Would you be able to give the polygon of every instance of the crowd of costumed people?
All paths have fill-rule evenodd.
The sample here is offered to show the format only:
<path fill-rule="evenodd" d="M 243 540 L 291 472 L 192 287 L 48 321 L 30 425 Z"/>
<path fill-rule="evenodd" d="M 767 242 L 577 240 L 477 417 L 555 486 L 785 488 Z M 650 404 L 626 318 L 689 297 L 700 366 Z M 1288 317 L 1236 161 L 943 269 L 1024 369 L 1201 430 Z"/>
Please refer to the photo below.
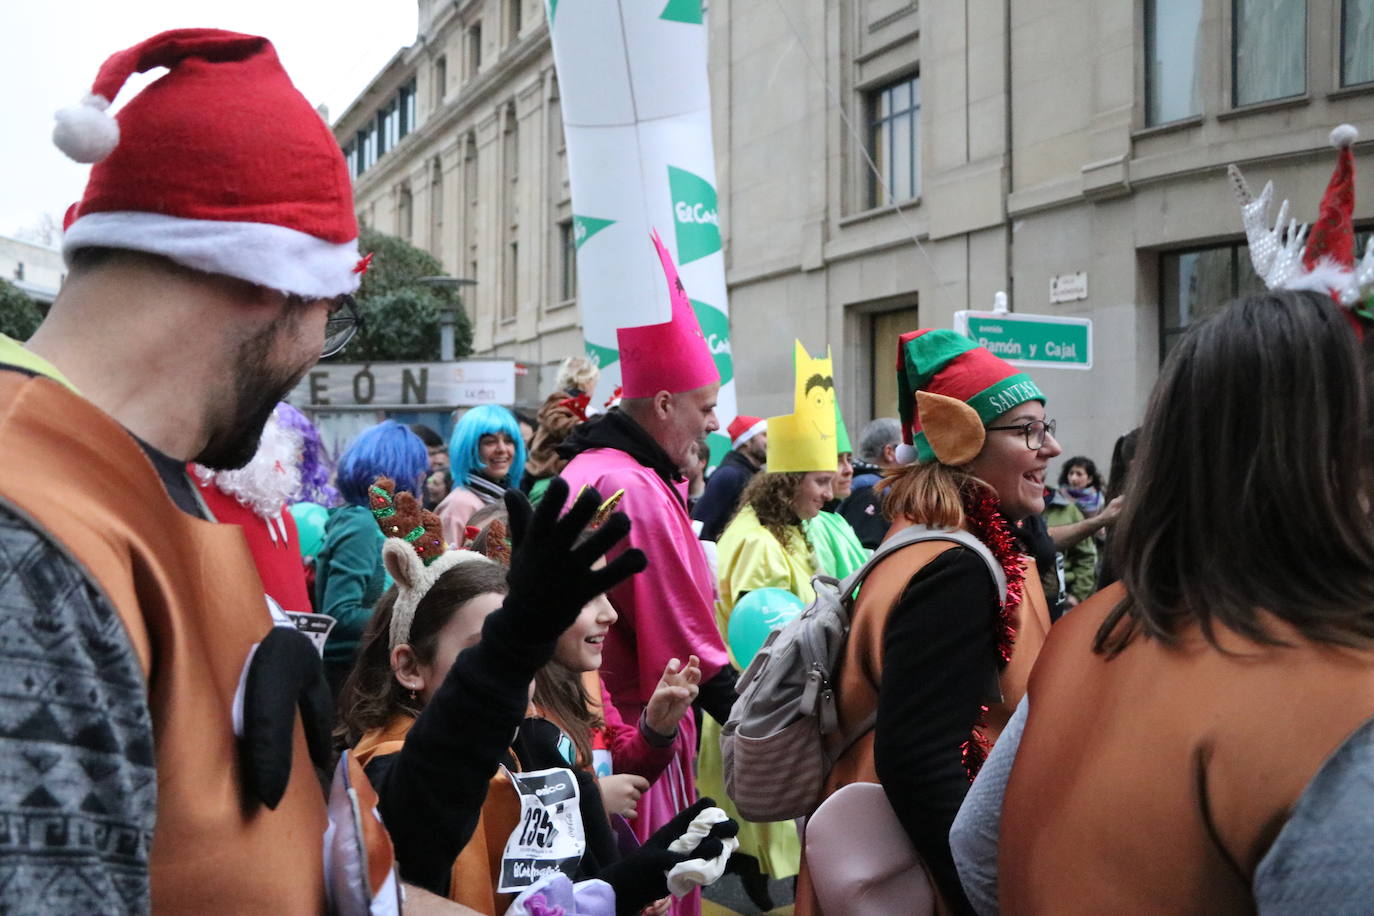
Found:
<path fill-rule="evenodd" d="M 721 377 L 669 249 L 655 232 L 643 244 L 668 289 L 668 320 L 619 330 L 620 385 L 606 397 L 595 362 L 570 355 L 529 425 L 504 405 L 477 406 L 454 418 L 450 434 L 385 419 L 329 455 L 312 420 L 282 399 L 317 359 L 340 352 L 356 330 L 361 258 L 345 162 L 264 38 L 196 28 L 164 33 L 109 58 L 83 103 L 58 115 L 57 145 L 93 170 L 66 228 L 67 284 L 32 339 L 0 343 L 0 688 L 6 701 L 0 807 L 14 831 L 0 853 L 0 909 L 17 912 L 420 912 L 523 916 L 698 915 L 704 889 L 729 876 L 761 912 L 791 901 L 795 913 L 1361 912 L 1374 897 L 1369 777 L 1374 758 L 1374 526 L 1367 498 L 1374 467 L 1369 329 L 1374 322 L 1374 248 L 1353 250 L 1354 128 L 1333 131 L 1338 163 L 1311 231 L 1269 221 L 1272 187 L 1255 196 L 1233 168 L 1253 268 L 1270 291 L 1235 299 L 1189 329 L 1169 353 L 1140 426 L 1119 439 L 1105 475 L 1090 455 L 1064 455 L 1048 396 L 1031 375 L 951 329 L 913 329 L 897 339 L 895 417 L 870 417 L 854 445 L 837 396 L 835 359 L 798 341 L 771 357 L 792 362 L 790 411 L 731 419 L 726 453 L 710 458 Z M 134 71 L 168 70 L 111 118 L 104 110 Z M 170 124 L 195 123 L 204 156 L 167 158 Z"/>

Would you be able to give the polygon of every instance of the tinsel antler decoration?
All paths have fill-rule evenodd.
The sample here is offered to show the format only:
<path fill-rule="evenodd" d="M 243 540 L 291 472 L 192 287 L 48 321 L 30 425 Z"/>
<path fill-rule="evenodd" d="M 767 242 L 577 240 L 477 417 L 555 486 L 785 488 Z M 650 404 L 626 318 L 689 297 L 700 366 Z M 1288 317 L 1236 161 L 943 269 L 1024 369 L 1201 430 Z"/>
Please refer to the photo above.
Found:
<path fill-rule="evenodd" d="M 1273 181 L 1267 182 L 1257 198 L 1253 195 L 1240 169 L 1232 163 L 1227 170 L 1239 200 L 1252 264 L 1257 274 L 1271 290 L 1283 288 L 1303 271 L 1302 254 L 1305 247 L 1308 227 L 1288 218 L 1290 205 L 1286 199 L 1282 201 L 1272 229 L 1268 225 L 1269 212 L 1274 194 Z"/>
<path fill-rule="evenodd" d="M 1359 134 L 1353 126 L 1344 123 L 1331 131 L 1330 142 L 1338 151 L 1337 163 L 1310 233 L 1309 227 L 1288 219 L 1289 201 L 1283 200 L 1272 229 L 1267 220 L 1274 193 L 1272 182 L 1267 182 L 1256 198 L 1236 165 L 1228 165 L 1228 174 L 1241 204 L 1242 217 L 1253 267 L 1269 289 L 1309 290 L 1327 293 L 1340 304 L 1371 319 L 1369 311 L 1374 300 L 1374 239 L 1369 243 L 1360 261 L 1355 263 L 1353 245 L 1354 173 L 1355 169 L 1352 147 Z"/>
<path fill-rule="evenodd" d="M 486 560 L 481 555 L 465 550 L 447 550 L 442 535 L 442 524 L 438 517 L 422 507 L 412 494 L 404 491 L 397 493 L 393 480 L 381 476 L 369 489 L 369 507 L 385 537 L 382 547 L 384 565 L 395 582 L 398 593 L 393 606 L 389 632 L 389 648 L 408 643 L 412 623 L 420 602 L 441 575 L 460 563 Z"/>

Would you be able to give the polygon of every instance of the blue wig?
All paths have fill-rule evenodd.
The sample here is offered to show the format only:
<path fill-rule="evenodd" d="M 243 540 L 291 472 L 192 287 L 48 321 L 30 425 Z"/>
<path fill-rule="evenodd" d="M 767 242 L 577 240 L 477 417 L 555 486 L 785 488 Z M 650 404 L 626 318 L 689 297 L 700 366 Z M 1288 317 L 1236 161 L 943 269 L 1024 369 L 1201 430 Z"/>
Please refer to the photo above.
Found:
<path fill-rule="evenodd" d="M 452 432 L 449 445 L 451 473 L 455 486 L 465 486 L 471 473 L 485 469 L 479 457 L 479 442 L 483 435 L 505 433 L 514 441 L 515 453 L 506 482 L 509 488 L 519 488 L 527 458 L 527 450 L 516 417 L 506 408 L 494 405 L 482 405 L 469 410 L 460 420 Z"/>
<path fill-rule="evenodd" d="M 350 505 L 368 506 L 368 487 L 381 475 L 395 480 L 397 492 L 406 491 L 416 495 L 417 483 L 428 468 L 429 456 L 423 441 L 407 427 L 392 420 L 388 420 L 366 430 L 353 440 L 339 460 L 337 472 L 337 487 L 344 501 Z"/>

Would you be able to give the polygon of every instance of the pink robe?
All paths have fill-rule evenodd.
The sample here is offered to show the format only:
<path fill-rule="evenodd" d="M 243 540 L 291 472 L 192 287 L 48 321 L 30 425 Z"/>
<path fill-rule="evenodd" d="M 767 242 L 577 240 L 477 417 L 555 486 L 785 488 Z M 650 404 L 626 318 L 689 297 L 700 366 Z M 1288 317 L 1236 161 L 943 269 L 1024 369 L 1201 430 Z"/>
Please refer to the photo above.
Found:
<path fill-rule="evenodd" d="M 624 721 L 637 723 L 669 659 L 698 655 L 704 682 L 717 674 L 729 660 L 714 619 L 715 581 L 681 498 L 686 486 L 672 487 L 625 452 L 603 447 L 578 454 L 561 472 L 573 495 L 589 484 L 607 499 L 618 490 L 626 491 L 616 510 L 630 516 L 633 530 L 608 558 L 631 546 L 641 549 L 648 557 L 648 569 L 608 593 L 620 619 L 606 636 L 601 674 Z M 678 726 L 674 758 L 639 802 L 634 828 L 641 841 L 695 800 L 694 760 L 698 733 L 690 709 Z M 683 914 L 699 912 L 699 893 L 678 900 L 673 912 Z"/>

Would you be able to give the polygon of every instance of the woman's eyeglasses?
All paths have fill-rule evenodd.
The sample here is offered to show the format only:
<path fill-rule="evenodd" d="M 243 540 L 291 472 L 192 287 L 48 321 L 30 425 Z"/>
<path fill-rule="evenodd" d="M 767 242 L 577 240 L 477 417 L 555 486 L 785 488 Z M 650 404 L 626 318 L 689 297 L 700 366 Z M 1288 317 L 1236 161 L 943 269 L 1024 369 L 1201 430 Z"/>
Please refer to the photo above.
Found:
<path fill-rule="evenodd" d="M 1022 424 L 986 427 L 988 431 L 1003 430 L 1018 430 L 1023 434 L 1028 450 L 1037 451 L 1042 448 L 1047 436 L 1053 437 L 1055 433 L 1057 422 L 1052 420 L 1033 420 Z"/>
<path fill-rule="evenodd" d="M 321 359 L 335 355 L 344 349 L 362 325 L 363 320 L 357 308 L 356 302 L 352 295 L 344 294 L 338 301 L 327 320 Z"/>

